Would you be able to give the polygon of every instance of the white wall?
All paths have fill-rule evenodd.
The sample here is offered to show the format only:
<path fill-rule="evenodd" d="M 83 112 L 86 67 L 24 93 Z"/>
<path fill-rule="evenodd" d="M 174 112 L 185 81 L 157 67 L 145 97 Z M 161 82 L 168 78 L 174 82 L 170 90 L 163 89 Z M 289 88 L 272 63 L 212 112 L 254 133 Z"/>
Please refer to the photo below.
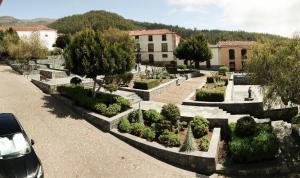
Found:
<path fill-rule="evenodd" d="M 34 33 L 38 33 L 38 36 L 39 34 L 41 40 L 48 49 L 49 50 L 53 50 L 54 48 L 53 49 L 53 44 L 55 44 L 57 37 L 57 32 L 53 30 L 42 30 L 38 31 L 17 31 L 18 34 L 20 38 L 28 38 Z"/>
<path fill-rule="evenodd" d="M 141 50 L 141 58 L 143 62 L 149 62 L 149 54 L 153 54 L 154 56 L 154 62 L 168 62 L 176 60 L 175 56 L 173 55 L 174 47 L 175 49 L 179 42 L 179 38 L 176 38 L 176 35 L 172 34 L 167 34 L 167 39 L 166 41 L 162 41 L 162 35 L 152 35 L 153 37 L 153 41 L 148 41 L 148 35 L 145 35 L 139 36 L 139 40 L 135 40 L 135 42 L 140 44 Z M 167 43 L 168 45 L 168 52 L 162 52 L 162 43 Z M 148 44 L 149 44 L 152 43 L 154 44 L 154 52 L 148 52 Z M 167 58 L 163 58 L 162 56 L 163 54 L 167 54 L 168 56 Z M 135 38 L 134 35 L 133 38 Z"/>
<path fill-rule="evenodd" d="M 215 45 L 209 45 L 210 48 L 212 53 L 211 65 L 213 66 L 217 66 L 221 65 L 221 61 L 219 55 L 220 48 Z M 203 62 L 199 64 L 202 66 L 206 66 L 206 62 Z"/>

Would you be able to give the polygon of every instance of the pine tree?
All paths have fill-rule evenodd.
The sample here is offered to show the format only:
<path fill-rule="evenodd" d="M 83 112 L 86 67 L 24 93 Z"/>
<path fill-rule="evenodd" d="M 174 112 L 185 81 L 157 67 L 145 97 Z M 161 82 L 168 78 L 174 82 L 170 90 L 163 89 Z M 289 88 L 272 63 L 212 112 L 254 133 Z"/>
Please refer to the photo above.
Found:
<path fill-rule="evenodd" d="M 191 124 L 189 124 L 187 132 L 184 143 L 182 145 L 179 151 L 182 152 L 192 152 L 196 150 L 196 147 L 194 142 L 194 138 L 191 127 Z"/>
<path fill-rule="evenodd" d="M 144 124 L 143 114 L 141 109 L 138 109 L 138 122 Z"/>

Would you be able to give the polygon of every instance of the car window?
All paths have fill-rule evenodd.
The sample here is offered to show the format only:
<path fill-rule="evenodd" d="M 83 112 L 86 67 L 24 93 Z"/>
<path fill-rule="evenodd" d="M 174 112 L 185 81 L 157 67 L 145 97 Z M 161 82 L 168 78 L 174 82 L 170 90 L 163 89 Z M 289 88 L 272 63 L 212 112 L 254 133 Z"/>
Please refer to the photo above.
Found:
<path fill-rule="evenodd" d="M 30 146 L 28 142 L 22 133 L 15 133 L 17 134 L 12 134 L 0 137 L 0 159 L 15 157 L 17 156 L 26 154 L 30 152 Z"/>

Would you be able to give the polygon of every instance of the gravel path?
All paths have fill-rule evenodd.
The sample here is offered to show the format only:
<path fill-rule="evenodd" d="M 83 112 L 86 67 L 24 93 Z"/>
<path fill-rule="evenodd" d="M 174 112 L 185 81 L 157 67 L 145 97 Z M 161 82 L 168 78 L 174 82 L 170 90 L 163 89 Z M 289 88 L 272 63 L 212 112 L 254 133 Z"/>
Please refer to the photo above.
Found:
<path fill-rule="evenodd" d="M 125 177 L 132 178 L 144 178 L 151 177 L 155 178 L 198 177 L 205 177 L 191 172 L 180 169 L 164 163 L 143 153 L 121 141 L 109 134 L 99 130 L 80 118 L 73 112 L 51 97 L 43 93 L 37 88 L 27 79 L 15 73 L 8 66 L 0 65 L 0 112 L 12 112 L 18 117 L 29 137 L 33 138 L 36 143 L 34 147 L 43 164 L 45 173 L 45 177 L 58 178 L 75 178 L 79 177 L 88 178 L 121 178 Z"/>

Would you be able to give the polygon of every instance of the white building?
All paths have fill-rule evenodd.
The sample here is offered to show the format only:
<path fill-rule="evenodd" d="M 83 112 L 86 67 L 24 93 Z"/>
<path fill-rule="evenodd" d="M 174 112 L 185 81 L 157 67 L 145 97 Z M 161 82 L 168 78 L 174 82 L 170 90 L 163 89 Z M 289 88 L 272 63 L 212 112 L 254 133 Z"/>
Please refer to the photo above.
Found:
<path fill-rule="evenodd" d="M 137 48 L 140 48 L 141 56 L 141 62 L 144 64 L 154 64 L 159 65 L 168 64 L 172 62 L 172 61 L 176 62 L 176 58 L 173 53 L 173 52 L 178 45 L 180 41 L 180 37 L 176 33 L 166 29 L 159 29 L 157 30 L 147 30 L 131 31 L 130 30 L 129 35 L 133 37 L 136 43 Z"/>
<path fill-rule="evenodd" d="M 223 65 L 221 65 L 220 51 L 220 47 L 217 45 L 209 45 L 209 47 L 211 50 L 212 54 L 212 58 L 210 59 L 210 63 L 212 68 L 218 68 Z M 200 65 L 203 69 L 204 66 L 204 69 L 207 65 L 207 62 L 204 62 L 200 63 Z"/>
<path fill-rule="evenodd" d="M 0 26 L 0 30 L 8 30 L 11 28 L 16 31 L 19 37 L 22 38 L 29 38 L 32 34 L 37 33 L 40 37 L 41 40 L 48 49 L 49 50 L 53 50 L 53 44 L 55 44 L 57 37 L 57 30 L 49 28 L 50 27 L 44 26 L 28 26 L 24 27 L 18 26 Z"/>

